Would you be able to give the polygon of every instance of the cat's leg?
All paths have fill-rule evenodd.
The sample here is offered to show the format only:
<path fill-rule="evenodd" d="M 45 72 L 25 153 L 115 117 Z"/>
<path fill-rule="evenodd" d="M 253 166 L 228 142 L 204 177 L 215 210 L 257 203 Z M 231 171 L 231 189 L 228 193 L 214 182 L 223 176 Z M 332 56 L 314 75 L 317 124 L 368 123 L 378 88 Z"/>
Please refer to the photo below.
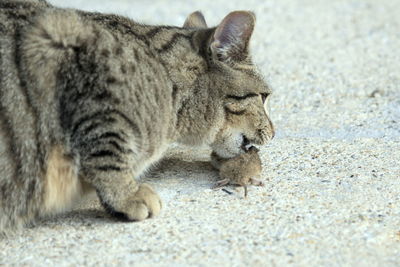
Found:
<path fill-rule="evenodd" d="M 84 135 L 80 148 L 81 165 L 80 178 L 94 187 L 103 205 L 108 212 L 118 217 L 133 221 L 139 221 L 159 214 L 161 207 L 161 200 L 149 185 L 145 184 L 140 184 L 134 179 L 142 173 L 137 173 L 143 169 L 143 162 L 145 157 L 140 156 L 141 149 L 135 147 L 132 135 L 122 134 L 129 131 L 115 128 L 112 129 L 107 127 L 96 131 L 97 133 Z"/>
<path fill-rule="evenodd" d="M 139 184 L 134 178 L 134 174 L 131 170 L 110 165 L 99 164 L 98 166 L 93 166 L 88 170 L 85 171 L 84 179 L 94 187 L 104 208 L 111 214 L 117 217 L 131 221 L 138 221 L 146 219 L 159 214 L 162 205 L 159 197 L 153 189 L 147 184 Z"/>
<path fill-rule="evenodd" d="M 132 221 L 140 221 L 155 216 L 159 214 L 162 206 L 160 198 L 148 184 L 139 184 L 134 180 L 132 176 L 118 176 L 119 181 L 118 185 L 114 183 L 110 184 L 96 182 L 97 192 L 103 205 L 108 212 L 114 216 Z M 114 179 L 116 177 L 110 177 L 106 179 Z"/>
<path fill-rule="evenodd" d="M 142 184 L 137 183 L 132 173 L 123 171 L 94 169 L 89 176 L 86 175 L 85 180 L 92 184 L 94 186 L 102 204 L 107 211 L 114 216 L 132 221 L 138 221 L 146 219 L 159 214 L 162 205 L 159 197 L 149 185 L 144 183 Z"/>

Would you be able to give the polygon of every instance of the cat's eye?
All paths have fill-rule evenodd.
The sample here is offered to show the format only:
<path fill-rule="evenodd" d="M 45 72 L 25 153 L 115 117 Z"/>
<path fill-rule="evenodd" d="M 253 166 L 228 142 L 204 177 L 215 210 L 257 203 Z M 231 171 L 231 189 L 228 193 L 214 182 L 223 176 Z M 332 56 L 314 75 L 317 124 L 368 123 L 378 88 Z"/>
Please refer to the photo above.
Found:
<path fill-rule="evenodd" d="M 261 93 L 262 102 L 265 103 L 266 100 L 269 95 L 269 93 Z"/>
<path fill-rule="evenodd" d="M 225 111 L 228 113 L 240 116 L 241 115 L 242 115 L 247 111 L 243 110 L 238 110 L 236 111 L 231 109 L 227 107 L 225 107 Z"/>

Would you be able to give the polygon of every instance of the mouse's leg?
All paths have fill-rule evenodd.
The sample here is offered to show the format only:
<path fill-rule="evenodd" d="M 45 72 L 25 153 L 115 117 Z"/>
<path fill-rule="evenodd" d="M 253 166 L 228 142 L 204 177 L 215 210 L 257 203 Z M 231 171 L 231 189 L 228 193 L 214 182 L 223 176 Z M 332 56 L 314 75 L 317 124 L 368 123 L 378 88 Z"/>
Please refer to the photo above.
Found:
<path fill-rule="evenodd" d="M 216 189 L 222 187 L 229 184 L 230 180 L 227 178 L 225 179 L 224 179 L 217 181 L 217 183 L 211 188 Z"/>
<path fill-rule="evenodd" d="M 247 185 L 243 185 L 244 189 L 244 197 L 247 198 L 248 192 Z"/>

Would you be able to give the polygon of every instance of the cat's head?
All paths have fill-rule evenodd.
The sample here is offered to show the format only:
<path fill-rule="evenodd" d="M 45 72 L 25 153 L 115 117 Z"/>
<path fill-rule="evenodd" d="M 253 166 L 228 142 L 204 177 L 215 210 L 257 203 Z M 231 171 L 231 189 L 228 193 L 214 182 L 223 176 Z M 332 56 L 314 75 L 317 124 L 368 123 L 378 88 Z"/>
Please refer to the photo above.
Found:
<path fill-rule="evenodd" d="M 206 55 L 209 67 L 208 75 L 211 82 L 210 90 L 219 91 L 220 107 L 223 111 L 218 113 L 223 115 L 220 119 L 220 128 L 211 145 L 213 149 L 219 156 L 227 158 L 243 153 L 245 146 L 251 144 L 264 145 L 274 137 L 275 131 L 269 115 L 269 101 L 271 90 L 254 65 L 249 54 L 249 43 L 255 24 L 255 17 L 252 12 L 244 11 L 234 11 L 227 15 L 212 33 L 206 45 Z M 183 26 L 193 28 L 208 28 L 203 16 L 199 11 L 190 15 Z"/>

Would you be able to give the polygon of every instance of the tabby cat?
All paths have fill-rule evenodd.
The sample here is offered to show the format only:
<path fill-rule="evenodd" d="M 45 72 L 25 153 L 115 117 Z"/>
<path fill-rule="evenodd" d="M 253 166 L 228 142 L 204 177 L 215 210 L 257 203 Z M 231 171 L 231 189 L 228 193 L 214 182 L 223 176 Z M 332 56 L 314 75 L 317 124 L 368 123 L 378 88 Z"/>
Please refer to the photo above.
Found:
<path fill-rule="evenodd" d="M 170 144 L 178 143 L 196 146 L 207 144 L 221 157 L 228 158 L 242 153 L 245 144 L 264 144 L 273 138 L 274 130 L 265 107 L 271 91 L 252 63 L 248 49 L 255 22 L 254 14 L 246 11 L 236 11 L 227 15 L 217 27 L 208 28 L 201 12 L 191 13 L 183 27 L 143 25 L 121 16 L 57 8 L 42 0 L 0 0 L 0 232 L 5 235 L 37 218 L 65 210 L 77 199 L 90 190 L 95 190 L 104 208 L 111 214 L 129 221 L 139 221 L 159 214 L 162 205 L 158 196 L 149 185 L 137 183 L 134 178 L 139 176 L 162 156 Z"/>

